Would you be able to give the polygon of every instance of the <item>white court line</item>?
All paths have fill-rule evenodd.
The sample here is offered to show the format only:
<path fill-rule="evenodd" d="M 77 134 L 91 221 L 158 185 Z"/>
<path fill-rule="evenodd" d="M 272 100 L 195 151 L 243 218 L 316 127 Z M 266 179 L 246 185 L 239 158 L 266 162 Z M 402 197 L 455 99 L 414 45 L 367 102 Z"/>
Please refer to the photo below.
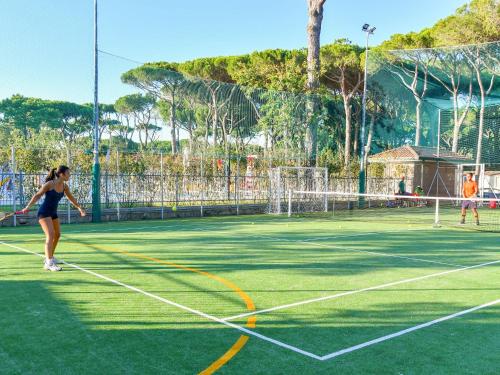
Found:
<path fill-rule="evenodd" d="M 366 288 L 358 290 L 345 292 L 338 294 L 298 302 L 268 309 L 259 310 L 255 312 L 242 314 L 224 318 L 221 320 L 228 321 L 247 316 L 264 313 L 310 303 L 337 298 L 347 295 L 359 293 L 371 290 L 378 289 L 413 281 L 420 280 L 420 278 L 412 279 L 399 281 L 392 283 Z M 303 243 L 315 246 L 330 247 L 347 251 L 353 251 L 383 256 L 399 258 L 409 260 L 457 267 L 461 270 L 470 268 L 461 265 L 422 259 L 418 258 L 401 256 L 380 252 L 374 252 L 365 250 L 350 248 L 344 248 L 339 246 L 327 245 L 304 240 L 298 240 L 284 239 L 262 235 L 245 235 L 250 237 L 280 241 Z M 356 233 L 345 235 L 327 237 L 329 239 L 363 236 L 371 234 L 398 233 L 401 231 L 383 231 L 381 232 Z M 214 230 L 218 223 L 212 225 L 208 225 L 201 227 L 195 227 L 189 229 L 204 231 Z M 160 226 L 141 227 L 129 228 L 131 229 L 141 229 L 166 228 L 172 228 L 173 226 L 164 225 Z M 413 228 L 406 231 L 414 231 L 425 230 L 424 228 Z M 108 228 L 109 231 L 114 230 L 125 230 L 125 228 Z M 440 275 L 443 273 L 437 273 L 430 276 Z M 450 271 L 445 271 L 445 274 Z"/>
<path fill-rule="evenodd" d="M 191 220 L 186 219 L 183 221 L 178 221 L 178 225 L 166 222 L 162 225 L 153 226 L 133 227 L 121 227 L 97 229 L 77 230 L 73 231 L 73 230 L 65 231 L 66 234 L 75 233 L 102 232 L 107 232 L 133 230 L 153 229 L 157 229 L 166 228 L 164 229 L 186 228 L 185 224 L 191 222 Z M 246 221 L 239 221 L 229 222 L 230 221 L 219 222 L 205 223 L 204 227 L 217 227 L 223 224 L 254 224 L 256 221 L 244 220 Z M 265 223 L 270 222 L 277 223 L 286 222 L 287 219 L 283 219 L 275 220 L 266 220 Z M 189 228 L 196 231 L 197 227 Z M 296 220 L 294 222 L 301 222 L 304 220 Z M 204 218 L 197 218 L 202 220 Z M 257 223 L 261 223 L 258 220 Z"/>
<path fill-rule="evenodd" d="M 500 303 L 500 299 L 496 299 L 498 300 L 493 301 L 446 316 L 406 329 L 372 340 L 347 348 L 328 354 L 320 358 L 320 360 L 325 361 L 357 350 L 373 345 L 410 333 L 454 318 L 488 307 L 495 305 Z"/>
<path fill-rule="evenodd" d="M 71 263 L 64 263 L 67 265 L 74 268 L 102 279 L 157 300 L 166 304 L 174 306 L 178 308 L 220 323 L 253 336 L 311 358 L 322 361 L 328 360 L 350 352 L 388 340 L 411 332 L 420 329 L 460 316 L 480 309 L 500 303 L 500 300 L 493 301 L 479 306 L 450 315 L 410 328 L 373 340 L 335 352 L 322 356 L 312 353 L 279 341 L 231 323 L 194 309 L 187 307 L 132 286 L 126 284 Z M 452 270 L 440 273 L 441 275 L 462 271 L 466 269 L 472 269 L 481 267 L 492 264 L 500 263 L 500 260 L 497 260 L 465 268 Z M 31 254 L 42 257 L 43 255 L 23 248 L 0 241 L 0 244 Z M 415 279 L 423 279 L 436 276 L 439 274 L 432 274 Z M 404 281 L 393 283 L 395 285 Z M 253 314 L 260 313 L 255 311 Z"/>
<path fill-rule="evenodd" d="M 84 268 L 75 264 L 63 262 L 68 266 L 102 279 L 136 292 L 157 300 L 168 305 L 173 306 L 191 313 L 222 324 L 232 328 L 276 345 L 303 355 L 319 360 L 321 357 L 315 354 L 282 342 L 263 335 L 235 324 L 223 320 L 216 317 L 188 307 L 148 292 L 95 272 Z M 16 249 L 26 253 L 32 254 L 43 258 L 44 255 L 1 241 L 0 242 L 2 245 Z"/>
<path fill-rule="evenodd" d="M 332 248 L 347 251 L 352 251 L 388 257 L 391 257 L 421 262 L 431 263 L 462 268 L 466 266 L 456 264 L 437 261 L 423 259 L 414 257 L 410 257 L 392 254 L 381 252 L 377 252 L 341 246 L 322 244 L 308 240 L 297 240 L 280 238 L 266 235 L 258 235 L 246 234 L 244 236 L 262 239 L 267 239 L 273 241 L 300 243 L 316 246 Z M 362 233 L 359 234 L 355 233 L 351 235 L 342 235 L 335 237 L 336 236 L 327 237 L 330 239 L 352 237 L 364 236 L 368 234 Z M 371 234 L 398 233 L 402 231 L 383 231 L 381 232 L 371 232 Z M 424 229 L 416 228 L 414 229 L 407 229 L 407 231 L 419 231 Z M 201 227 L 197 230 L 204 231 L 210 230 Z"/>
<path fill-rule="evenodd" d="M 331 248 L 343 250 L 348 251 L 360 252 L 370 254 L 398 258 L 422 262 L 431 263 L 456 267 L 463 268 L 466 266 L 451 263 L 436 261 L 423 259 L 421 258 L 410 257 L 392 254 L 381 252 L 373 251 L 358 249 L 350 247 L 346 247 L 333 245 L 323 244 L 315 242 L 310 242 L 300 241 L 301 243 L 305 243 L 310 244 L 316 246 Z"/>
<path fill-rule="evenodd" d="M 470 266 L 436 273 L 413 278 L 401 280 L 376 286 L 369 287 L 361 289 L 353 290 L 336 294 L 297 302 L 265 309 L 224 318 L 221 320 L 228 321 L 250 316 L 266 313 L 298 306 L 322 301 L 334 299 L 344 296 L 356 294 L 368 291 L 381 289 L 393 286 L 427 279 L 462 271 L 483 267 L 489 265 L 500 263 L 500 260 L 496 260 L 476 265 Z"/>

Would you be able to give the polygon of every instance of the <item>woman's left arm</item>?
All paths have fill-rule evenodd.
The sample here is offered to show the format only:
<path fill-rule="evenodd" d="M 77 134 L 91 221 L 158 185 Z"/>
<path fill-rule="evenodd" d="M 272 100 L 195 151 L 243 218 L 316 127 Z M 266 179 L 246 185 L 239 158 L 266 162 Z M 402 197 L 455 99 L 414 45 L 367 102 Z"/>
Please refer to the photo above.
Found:
<path fill-rule="evenodd" d="M 66 184 L 64 190 L 65 194 L 68 199 L 79 211 L 81 215 L 81 216 L 85 216 L 86 214 L 85 210 L 80 206 L 75 198 L 71 193 L 68 186 Z"/>

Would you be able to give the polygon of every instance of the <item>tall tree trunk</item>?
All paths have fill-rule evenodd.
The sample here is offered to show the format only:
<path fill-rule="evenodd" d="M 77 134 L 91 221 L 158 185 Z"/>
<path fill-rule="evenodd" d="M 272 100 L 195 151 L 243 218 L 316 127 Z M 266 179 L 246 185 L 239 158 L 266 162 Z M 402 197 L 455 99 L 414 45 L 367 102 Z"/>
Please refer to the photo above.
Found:
<path fill-rule="evenodd" d="M 217 105 L 215 99 L 214 100 L 214 112 L 212 120 L 212 130 L 213 144 L 214 150 L 217 144 L 217 130 L 218 114 L 218 110 Z"/>
<path fill-rule="evenodd" d="M 421 140 L 420 141 L 421 135 L 421 112 L 422 100 L 419 96 L 415 96 L 415 99 L 417 103 L 416 106 L 416 119 L 415 140 L 415 146 L 420 146 Z"/>
<path fill-rule="evenodd" d="M 482 140 L 484 131 L 484 127 L 485 105 L 486 97 L 491 91 L 493 87 L 495 76 L 492 76 L 489 87 L 486 89 L 482 80 L 481 68 L 479 66 L 475 66 L 475 68 L 478 85 L 480 89 L 480 109 L 479 116 L 478 137 L 477 141 L 476 162 L 476 167 L 475 174 L 478 175 L 479 173 L 479 164 L 481 163 L 482 155 Z"/>
<path fill-rule="evenodd" d="M 453 95 L 453 105 L 454 127 L 453 131 L 452 148 L 452 152 L 457 152 L 458 150 L 458 145 L 460 129 L 460 125 L 458 119 L 458 99 L 456 91 Z"/>
<path fill-rule="evenodd" d="M 205 150 L 208 149 L 209 139 L 209 131 L 210 127 L 209 124 L 209 117 L 208 114 L 205 120 L 205 133 L 204 138 L 205 146 Z"/>
<path fill-rule="evenodd" d="M 356 120 L 354 123 L 354 130 L 353 149 L 353 155 L 358 155 L 358 151 L 359 135 L 359 122 L 356 118 Z M 357 119 L 357 116 L 356 117 Z"/>
<path fill-rule="evenodd" d="M 460 129 L 469 111 L 472 99 L 472 94 L 473 82 L 471 77 L 469 88 L 469 94 L 467 102 L 465 108 L 460 116 L 460 109 L 458 103 L 458 88 L 453 93 L 454 118 L 454 124 L 452 146 L 452 152 L 458 152 L 458 144 L 460 136 Z"/>
<path fill-rule="evenodd" d="M 188 130 L 188 146 L 189 154 L 191 154 L 193 150 L 194 138 L 193 134 L 193 130 L 191 126 L 190 126 Z"/>
<path fill-rule="evenodd" d="M 310 93 L 314 93 L 319 88 L 320 64 L 320 41 L 321 27 L 323 16 L 323 7 L 326 0 L 308 0 L 308 23 L 307 27 L 308 41 L 307 72 L 307 89 Z M 317 138 L 317 124 L 313 114 L 317 112 L 318 103 L 316 98 L 313 96 L 308 99 L 307 108 L 307 116 L 308 120 L 306 132 L 306 145 L 308 157 L 311 161 L 316 160 Z"/>
<path fill-rule="evenodd" d="M 352 120 L 352 109 L 350 104 L 350 100 L 344 99 L 345 122 L 345 133 L 344 156 L 344 167 L 346 171 L 350 163 L 351 149 L 351 142 Z"/>
<path fill-rule="evenodd" d="M 481 163 L 482 149 L 482 142 L 484 127 L 485 102 L 485 95 L 484 88 L 481 81 L 481 79 L 479 76 L 478 82 L 479 82 L 481 98 L 480 104 L 479 121 L 477 141 L 476 162 L 476 167 L 475 174 L 478 175 L 479 173 L 479 164 Z"/>
<path fill-rule="evenodd" d="M 176 110 L 174 101 L 172 101 L 171 106 L 170 120 L 171 132 L 172 154 L 174 155 L 178 153 L 177 144 L 176 128 L 175 117 L 175 112 Z"/>

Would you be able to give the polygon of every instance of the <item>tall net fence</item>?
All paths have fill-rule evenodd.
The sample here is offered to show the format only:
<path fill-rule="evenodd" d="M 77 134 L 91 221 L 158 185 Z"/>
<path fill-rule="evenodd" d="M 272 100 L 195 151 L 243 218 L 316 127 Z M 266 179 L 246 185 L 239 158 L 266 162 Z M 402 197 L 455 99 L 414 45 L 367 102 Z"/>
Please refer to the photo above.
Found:
<path fill-rule="evenodd" d="M 369 147 L 371 154 L 407 144 L 439 150 L 443 153 L 455 153 L 475 163 L 500 164 L 500 42 L 486 44 L 414 50 L 378 51 L 371 51 L 368 83 L 371 102 L 369 106 L 370 121 Z"/>
<path fill-rule="evenodd" d="M 101 203 L 105 209 L 148 207 L 152 210 L 167 207 L 199 206 L 224 205 L 238 208 L 243 204 L 269 205 L 261 211 L 274 212 L 277 181 L 281 181 L 279 200 L 293 189 L 274 175 L 273 168 L 327 168 L 328 191 L 358 192 L 358 174 L 362 144 L 366 145 L 367 180 L 364 190 L 369 193 L 393 194 L 399 190 L 401 177 L 405 176 L 405 189 L 411 194 L 419 187 L 428 195 L 460 196 L 459 183 L 465 171 L 461 166 L 471 164 L 476 175 L 482 170 L 481 182 L 488 181 L 490 194 L 500 193 L 500 43 L 415 50 L 386 51 L 370 50 L 366 131 L 362 127 L 362 91 L 353 92 L 346 107 L 341 87 L 327 86 L 320 93 L 311 94 L 254 88 L 232 83 L 230 77 L 222 77 L 226 82 L 190 76 L 165 63 L 145 64 L 125 72 L 121 79 L 142 92 L 121 99 L 113 105 L 101 105 L 99 124 L 101 176 Z M 47 169 L 62 164 L 68 164 L 73 172 L 72 188 L 79 200 L 88 205 L 91 201 L 92 141 L 92 107 L 62 102 L 54 102 L 14 96 L 0 104 L 0 132 L 6 144 L 0 148 L 0 205 L 6 207 L 23 204 L 42 182 Z M 309 184 L 310 177 L 296 175 L 296 179 Z"/>
<path fill-rule="evenodd" d="M 251 154 L 244 158 L 236 156 L 225 158 L 218 155 L 211 156 L 204 154 L 196 156 L 178 155 L 154 151 L 134 153 L 116 149 L 110 149 L 100 156 L 101 171 L 100 198 L 103 213 L 111 220 L 123 220 L 128 218 L 159 217 L 184 210 L 193 216 L 210 215 L 210 209 L 226 207 L 225 213 L 245 212 L 250 213 L 276 213 L 279 206 L 285 213 L 287 195 L 291 190 L 338 191 L 356 192 L 358 182 L 357 178 L 331 175 L 326 167 L 307 167 L 295 166 L 292 160 L 287 167 L 282 160 L 263 159 Z M 91 153 L 87 150 L 72 149 L 71 156 L 62 149 L 58 151 L 50 149 L 25 149 L 12 147 L 5 155 L 0 173 L 0 207 L 3 212 L 23 207 L 43 184 L 47 174 L 45 167 L 51 166 L 53 162 L 70 165 L 71 169 L 70 189 L 77 200 L 90 211 L 92 204 L 92 188 Z M 368 184 L 370 191 L 388 193 L 393 191 L 398 183 L 397 179 L 369 177 Z M 70 222 L 78 218 L 78 214 L 64 197 L 59 209 L 63 222 Z M 38 159 L 32 159 L 35 154 Z"/>

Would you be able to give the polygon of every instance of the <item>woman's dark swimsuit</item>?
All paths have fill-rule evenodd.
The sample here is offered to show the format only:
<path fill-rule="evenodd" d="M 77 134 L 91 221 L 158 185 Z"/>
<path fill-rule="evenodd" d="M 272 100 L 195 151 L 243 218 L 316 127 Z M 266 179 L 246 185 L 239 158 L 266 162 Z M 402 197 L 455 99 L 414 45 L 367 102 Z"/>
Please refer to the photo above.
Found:
<path fill-rule="evenodd" d="M 38 219 L 41 219 L 49 217 L 53 220 L 58 219 L 57 211 L 58 205 L 60 201 L 64 195 L 64 191 L 59 193 L 53 188 L 46 192 L 44 201 L 39 208 L 37 215 Z"/>

